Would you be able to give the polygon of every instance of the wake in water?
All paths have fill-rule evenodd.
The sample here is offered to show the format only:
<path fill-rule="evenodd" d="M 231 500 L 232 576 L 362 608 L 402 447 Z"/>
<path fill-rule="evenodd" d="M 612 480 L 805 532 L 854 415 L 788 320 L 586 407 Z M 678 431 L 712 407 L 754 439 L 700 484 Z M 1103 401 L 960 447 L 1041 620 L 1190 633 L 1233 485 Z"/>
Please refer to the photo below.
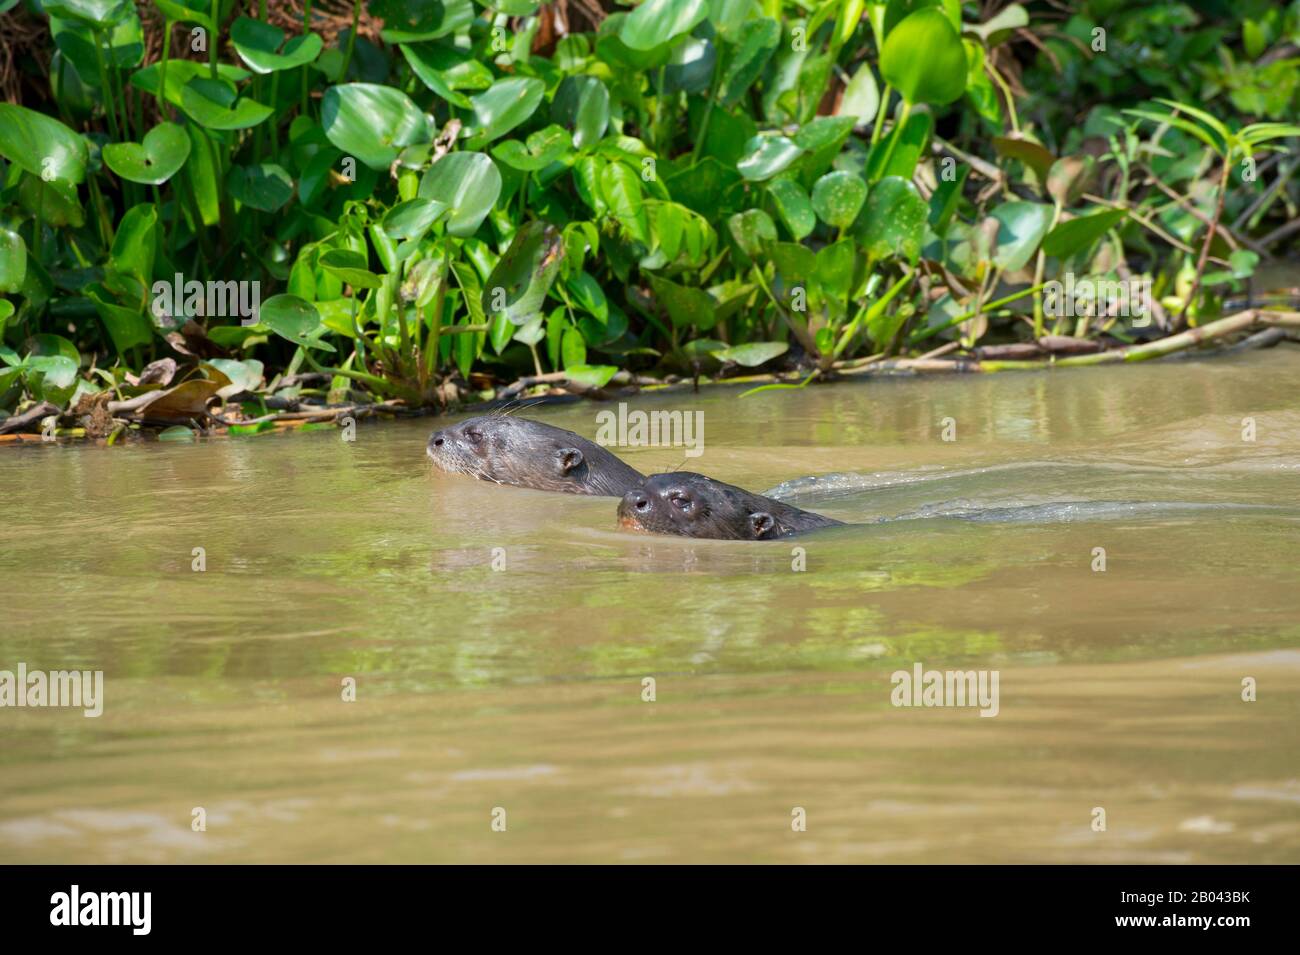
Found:
<path fill-rule="evenodd" d="M 1179 515 L 1203 515 L 1207 512 L 1263 512 L 1273 514 L 1281 513 L 1300 521 L 1300 509 L 1277 505 L 1148 501 L 1117 502 L 1105 501 L 1055 501 L 1031 504 L 993 505 L 967 501 L 952 501 L 923 507 L 913 511 L 889 517 L 875 518 L 873 523 L 936 518 L 949 518 L 981 522 L 1004 523 L 1060 523 L 1155 518 Z"/>

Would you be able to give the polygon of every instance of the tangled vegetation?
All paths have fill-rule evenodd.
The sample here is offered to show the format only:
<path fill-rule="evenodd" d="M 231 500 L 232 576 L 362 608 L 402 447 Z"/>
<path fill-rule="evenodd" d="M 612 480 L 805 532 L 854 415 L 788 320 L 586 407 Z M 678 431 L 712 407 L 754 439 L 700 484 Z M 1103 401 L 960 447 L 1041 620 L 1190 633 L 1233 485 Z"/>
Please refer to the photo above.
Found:
<path fill-rule="evenodd" d="M 0 29 L 12 36 L 0 123 L 0 433 L 58 429 L 108 439 L 149 424 L 250 431 L 353 413 L 417 409 L 554 388 L 579 394 L 686 378 L 774 374 L 784 388 L 877 368 L 1016 367 L 1067 354 L 1076 362 L 1140 358 L 1273 324 L 1294 325 L 1294 313 L 1251 311 L 1246 320 L 1217 323 L 1263 262 L 1291 250 L 1300 222 L 1296 115 L 1300 115 L 1300 3 L 981 3 L 938 0 L 646 0 L 633 8 L 578 0 L 387 0 L 320 6 L 226 0 L 0 0 Z"/>

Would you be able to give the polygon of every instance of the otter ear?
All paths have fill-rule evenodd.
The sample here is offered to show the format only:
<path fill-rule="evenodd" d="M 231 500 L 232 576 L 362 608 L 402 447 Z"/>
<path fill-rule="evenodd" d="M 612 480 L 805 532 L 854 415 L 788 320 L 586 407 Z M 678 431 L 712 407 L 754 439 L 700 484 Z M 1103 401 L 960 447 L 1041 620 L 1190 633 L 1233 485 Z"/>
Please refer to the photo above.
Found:
<path fill-rule="evenodd" d="M 769 513 L 760 511 L 750 514 L 750 522 L 756 539 L 761 539 L 773 529 L 775 523 L 773 518 Z"/>
<path fill-rule="evenodd" d="M 561 448 L 557 453 L 557 459 L 561 473 L 567 474 L 579 468 L 584 463 L 584 455 L 580 449 L 569 447 L 567 448 Z"/>

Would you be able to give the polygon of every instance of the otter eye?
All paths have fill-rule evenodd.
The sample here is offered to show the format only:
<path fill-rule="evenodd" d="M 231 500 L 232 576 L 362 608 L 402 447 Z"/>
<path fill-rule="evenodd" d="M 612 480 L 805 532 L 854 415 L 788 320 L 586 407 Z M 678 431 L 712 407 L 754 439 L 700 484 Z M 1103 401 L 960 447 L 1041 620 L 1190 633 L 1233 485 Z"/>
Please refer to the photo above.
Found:
<path fill-rule="evenodd" d="M 464 433 L 467 440 L 473 444 L 478 444 L 483 440 L 483 436 L 482 432 L 476 429 L 467 429 Z"/>
<path fill-rule="evenodd" d="M 668 497 L 674 507 L 683 511 L 688 510 L 692 505 L 692 500 L 689 496 L 676 491 Z"/>

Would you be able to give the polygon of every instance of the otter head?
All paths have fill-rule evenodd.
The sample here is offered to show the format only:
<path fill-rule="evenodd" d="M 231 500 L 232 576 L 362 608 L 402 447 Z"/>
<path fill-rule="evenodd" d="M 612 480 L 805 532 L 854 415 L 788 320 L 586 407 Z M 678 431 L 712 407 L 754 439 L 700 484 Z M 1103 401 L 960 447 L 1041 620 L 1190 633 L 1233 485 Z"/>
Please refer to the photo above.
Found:
<path fill-rule="evenodd" d="M 649 476 L 641 485 L 624 496 L 617 510 L 621 527 L 653 533 L 702 538 L 745 540 L 767 539 L 779 535 L 780 529 L 772 514 L 762 508 L 762 499 L 741 489 L 695 473 L 679 472 Z"/>
<path fill-rule="evenodd" d="M 501 415 L 491 415 L 471 418 L 432 434 L 427 445 L 427 455 L 440 470 L 451 473 L 462 473 L 495 483 L 574 493 L 590 493 L 586 455 L 571 433 L 533 421 Z"/>

